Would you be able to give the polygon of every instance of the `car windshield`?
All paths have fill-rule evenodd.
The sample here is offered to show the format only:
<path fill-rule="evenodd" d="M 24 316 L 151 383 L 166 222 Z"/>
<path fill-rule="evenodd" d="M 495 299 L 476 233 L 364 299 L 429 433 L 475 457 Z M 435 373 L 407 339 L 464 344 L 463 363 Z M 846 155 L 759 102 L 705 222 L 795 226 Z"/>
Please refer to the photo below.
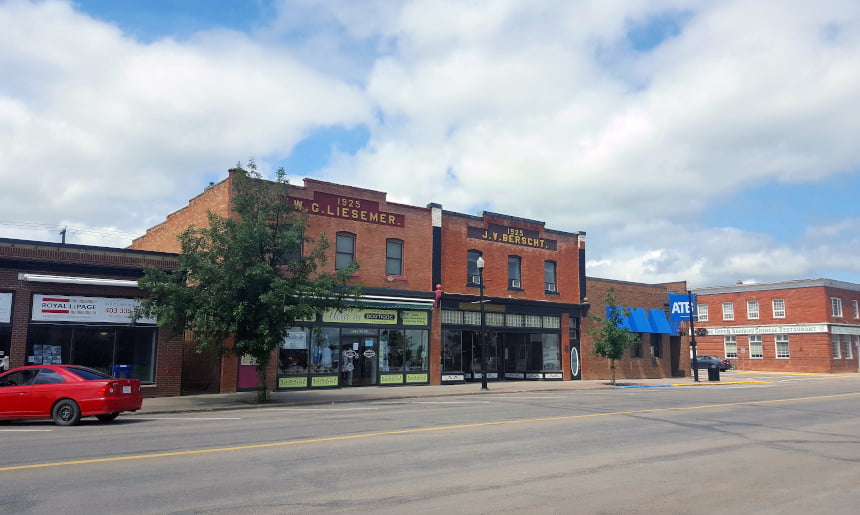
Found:
<path fill-rule="evenodd" d="M 66 370 L 73 373 L 86 380 L 112 379 L 112 376 L 96 370 L 90 368 L 82 367 L 66 367 Z"/>

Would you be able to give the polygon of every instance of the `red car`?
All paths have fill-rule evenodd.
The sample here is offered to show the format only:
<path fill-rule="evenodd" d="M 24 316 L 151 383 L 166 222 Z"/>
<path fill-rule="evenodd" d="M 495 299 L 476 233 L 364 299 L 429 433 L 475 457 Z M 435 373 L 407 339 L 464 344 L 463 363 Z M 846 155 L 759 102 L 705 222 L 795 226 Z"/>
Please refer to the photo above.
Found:
<path fill-rule="evenodd" d="M 68 426 L 78 424 L 81 417 L 94 416 L 103 422 L 113 421 L 122 411 L 136 411 L 142 407 L 142 398 L 139 380 L 115 378 L 94 369 L 72 365 L 31 365 L 12 369 L 0 375 L 0 419 L 27 419 L 50 418 L 58 425 Z"/>

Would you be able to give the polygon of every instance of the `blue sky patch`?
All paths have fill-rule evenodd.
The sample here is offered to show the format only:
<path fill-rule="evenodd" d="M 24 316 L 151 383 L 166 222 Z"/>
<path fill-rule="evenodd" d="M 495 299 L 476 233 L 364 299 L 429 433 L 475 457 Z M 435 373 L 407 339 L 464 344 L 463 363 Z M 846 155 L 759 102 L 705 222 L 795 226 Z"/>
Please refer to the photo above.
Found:
<path fill-rule="evenodd" d="M 669 39 L 676 37 L 681 34 L 684 26 L 693 16 L 690 12 L 673 11 L 658 14 L 650 17 L 638 23 L 629 23 L 626 35 L 627 40 L 633 49 L 644 52 L 650 51 Z"/>

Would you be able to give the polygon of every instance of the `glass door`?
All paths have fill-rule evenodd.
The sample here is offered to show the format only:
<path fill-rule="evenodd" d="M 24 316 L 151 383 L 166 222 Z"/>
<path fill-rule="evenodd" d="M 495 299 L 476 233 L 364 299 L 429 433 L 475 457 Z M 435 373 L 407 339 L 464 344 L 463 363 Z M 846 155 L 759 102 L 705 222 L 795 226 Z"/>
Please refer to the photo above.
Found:
<path fill-rule="evenodd" d="M 341 341 L 341 347 L 340 386 L 360 386 L 377 384 L 378 358 L 378 337 L 374 335 L 343 335 Z"/>

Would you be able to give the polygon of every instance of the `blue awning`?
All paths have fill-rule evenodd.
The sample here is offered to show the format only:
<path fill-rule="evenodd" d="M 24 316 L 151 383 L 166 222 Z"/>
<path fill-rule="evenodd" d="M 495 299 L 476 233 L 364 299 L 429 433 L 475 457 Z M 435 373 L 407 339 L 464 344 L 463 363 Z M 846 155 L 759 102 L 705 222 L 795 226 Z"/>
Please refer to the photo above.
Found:
<path fill-rule="evenodd" d="M 668 322 L 663 311 L 658 309 L 647 309 L 647 314 L 645 308 L 627 308 L 628 314 L 626 315 L 622 314 L 619 326 L 636 333 L 670 334 L 674 334 L 678 331 L 673 331 Z M 611 313 L 610 307 L 606 305 L 606 316 L 609 317 Z M 620 307 L 617 309 L 625 309 Z"/>
<path fill-rule="evenodd" d="M 629 318 L 622 312 L 623 308 L 618 307 L 620 317 L 619 327 L 625 328 L 630 331 L 634 331 L 630 323 Z M 610 318 L 611 314 L 612 314 L 612 310 L 610 306 L 606 306 L 606 318 Z"/>
<path fill-rule="evenodd" d="M 658 309 L 649 309 L 648 314 L 652 329 L 651 333 L 662 334 L 675 334 L 671 329 L 663 311 Z"/>
<path fill-rule="evenodd" d="M 630 323 L 633 332 L 644 333 L 649 333 L 653 332 L 645 312 L 644 308 L 630 308 Z"/>

